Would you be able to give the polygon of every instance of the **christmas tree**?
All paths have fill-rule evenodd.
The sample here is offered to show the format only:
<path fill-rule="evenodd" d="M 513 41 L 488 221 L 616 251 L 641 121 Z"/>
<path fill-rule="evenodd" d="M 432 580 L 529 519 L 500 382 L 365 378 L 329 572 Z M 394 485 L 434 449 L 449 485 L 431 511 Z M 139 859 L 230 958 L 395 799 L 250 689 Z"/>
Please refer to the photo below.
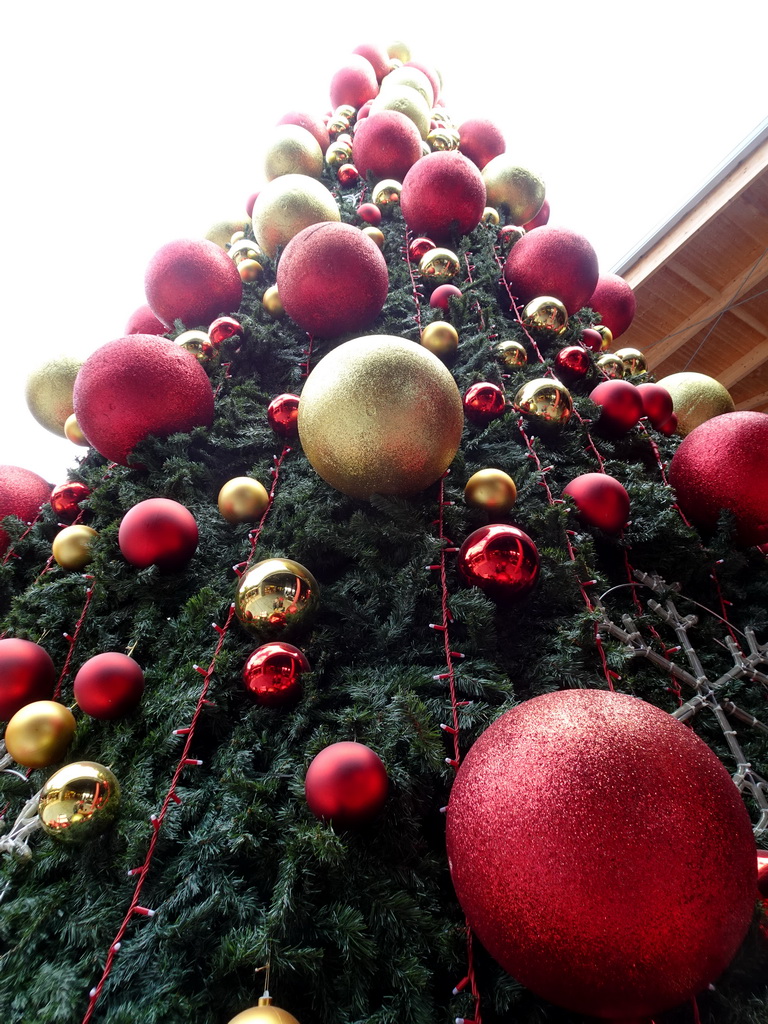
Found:
<path fill-rule="evenodd" d="M 587 239 L 548 224 L 543 182 L 508 155 L 501 130 L 485 120 L 453 124 L 435 71 L 403 50 L 361 46 L 332 78 L 330 116 L 286 113 L 267 150 L 265 183 L 241 223 L 218 226 L 209 239 L 168 242 L 147 267 L 147 307 L 71 375 L 72 406 L 56 425 L 89 448 L 65 485 L 55 489 L 17 467 L 2 467 L 0 716 L 7 722 L 3 785 L 0 1008 L 6 1021 L 213 1022 L 370 1022 L 652 1020 L 755 1024 L 766 1021 L 765 871 L 768 633 L 764 448 L 768 416 L 728 412 L 674 434 L 687 410 L 648 378 L 641 353 L 614 344 L 633 316 L 629 289 L 599 268 Z"/>

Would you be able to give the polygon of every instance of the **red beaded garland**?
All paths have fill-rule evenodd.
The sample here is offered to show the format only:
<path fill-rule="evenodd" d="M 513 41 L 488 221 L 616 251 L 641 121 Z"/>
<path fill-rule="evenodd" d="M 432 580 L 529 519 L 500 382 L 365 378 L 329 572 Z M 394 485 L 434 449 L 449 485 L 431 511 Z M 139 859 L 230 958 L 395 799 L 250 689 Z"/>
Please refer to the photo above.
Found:
<path fill-rule="evenodd" d="M 480 589 L 495 601 L 519 600 L 528 594 L 536 584 L 540 570 L 540 559 L 537 547 L 528 534 L 516 527 L 505 524 L 490 524 L 475 531 L 466 538 L 458 551 L 458 568 L 465 582 Z"/>
<path fill-rule="evenodd" d="M 86 661 L 76 675 L 73 686 L 75 700 L 83 712 L 98 720 L 111 720 L 124 717 L 138 706 L 144 690 L 144 675 L 142 669 L 133 658 L 118 652 L 106 652 L 95 656 Z"/>
<path fill-rule="evenodd" d="M 361 743 L 344 741 L 332 744 L 319 752 L 309 766 L 305 781 L 305 792 L 308 805 L 313 814 L 337 826 L 346 827 L 363 824 L 375 816 L 382 808 L 386 800 L 388 789 L 388 778 L 384 764 L 372 749 Z"/>
<path fill-rule="evenodd" d="M 249 657 L 243 669 L 242 676 L 245 687 L 258 703 L 265 706 L 274 707 L 289 705 L 299 699 L 302 690 L 301 677 L 303 673 L 310 670 L 309 662 L 301 650 L 291 644 L 281 641 L 274 641 L 258 647 Z"/>

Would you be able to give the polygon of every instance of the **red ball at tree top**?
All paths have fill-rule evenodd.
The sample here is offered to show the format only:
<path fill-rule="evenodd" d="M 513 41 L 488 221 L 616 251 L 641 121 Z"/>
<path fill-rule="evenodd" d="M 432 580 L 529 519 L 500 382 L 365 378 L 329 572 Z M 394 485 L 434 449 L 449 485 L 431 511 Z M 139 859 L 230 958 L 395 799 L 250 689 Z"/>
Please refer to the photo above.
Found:
<path fill-rule="evenodd" d="M 693 731 L 651 704 L 619 693 L 579 689 L 554 692 L 529 700 L 503 715 L 472 745 L 453 782 L 447 816 L 447 847 L 452 878 L 462 908 L 483 946 L 515 979 L 539 995 L 580 1014 L 623 1019 L 653 1016 L 686 1000 L 718 978 L 738 948 L 750 924 L 756 892 L 755 844 L 748 814 L 727 770 Z"/>
<path fill-rule="evenodd" d="M 480 222 L 486 201 L 485 183 L 477 166 L 459 152 L 447 151 L 433 153 L 418 160 L 403 179 L 400 203 L 403 216 L 409 229 L 416 234 L 424 234 L 438 241 L 450 241 L 453 234 L 462 235 L 471 232 Z"/>
<path fill-rule="evenodd" d="M 191 513 L 181 504 L 170 499 L 152 498 L 138 503 L 127 512 L 121 521 L 118 533 L 118 544 L 125 559 L 139 569 L 154 565 L 163 570 L 174 570 L 184 567 L 196 551 L 199 538 L 197 524 Z"/>
<path fill-rule="evenodd" d="M 393 178 L 401 182 L 409 170 L 422 156 L 420 133 L 413 121 L 398 111 L 383 110 L 359 123 L 355 132 L 352 149 L 354 163 L 363 177 L 371 175 L 377 180 Z"/>
<path fill-rule="evenodd" d="M 52 660 L 46 651 L 37 644 L 27 640 L 16 638 L 0 639 L 0 720 L 8 720 L 20 709 L 31 702 L 50 699 L 53 694 L 56 681 L 56 671 Z"/>
<path fill-rule="evenodd" d="M 281 301 L 288 316 L 304 330 L 319 338 L 330 338 L 354 331 L 367 330 L 381 311 L 387 296 L 389 280 L 386 261 L 377 245 L 357 228 L 349 224 L 324 222 L 306 227 L 289 241 L 281 255 L 277 270 L 277 285 Z"/>
<path fill-rule="evenodd" d="M 550 216 L 550 205 L 549 200 L 545 198 L 539 211 L 530 221 L 523 225 L 524 231 L 530 231 L 547 224 Z"/>
<path fill-rule="evenodd" d="M 546 225 L 524 235 L 512 248 L 506 260 L 503 274 L 513 294 L 522 305 L 539 296 L 546 295 L 559 299 L 565 306 L 569 316 L 587 304 L 598 282 L 598 261 L 594 250 L 585 237 L 570 230 Z"/>
<path fill-rule="evenodd" d="M 347 827 L 363 824 L 375 816 L 385 804 L 388 788 L 388 778 L 383 762 L 371 748 L 357 742 L 339 742 L 326 747 L 318 753 L 309 766 L 305 781 L 305 792 L 309 809 L 318 817 L 331 822 L 334 826 Z"/>
<path fill-rule="evenodd" d="M 181 239 L 166 244 L 152 257 L 145 273 L 145 292 L 148 304 L 159 319 L 170 327 L 177 318 L 188 328 L 206 327 L 216 316 L 238 310 L 242 297 L 242 282 L 235 263 L 221 247 L 208 240 Z"/>
<path fill-rule="evenodd" d="M 92 717 L 101 720 L 111 720 L 124 717 L 138 706 L 144 690 L 144 673 L 135 660 L 119 652 L 107 652 L 95 656 L 86 661 L 76 675 L 73 686 L 75 700 L 82 711 Z"/>
<path fill-rule="evenodd" d="M 298 432 L 298 414 L 300 398 L 293 394 L 286 393 L 278 396 L 270 402 L 267 410 L 268 422 L 275 433 L 286 440 L 295 437 Z"/>
<path fill-rule="evenodd" d="M 491 382 L 480 382 L 468 387 L 463 399 L 464 411 L 467 418 L 477 425 L 483 426 L 504 414 L 506 407 L 506 401 L 504 393 L 501 388 Z"/>
<path fill-rule="evenodd" d="M 633 320 L 636 310 L 636 301 L 631 285 L 615 274 L 599 275 L 594 292 L 586 304 L 599 314 L 601 323 L 609 328 L 615 340 L 627 330 Z"/>
<path fill-rule="evenodd" d="M 355 47 L 352 52 L 366 59 L 372 66 L 378 82 L 380 82 L 391 71 L 391 63 L 387 53 L 383 48 L 370 43 L 364 43 Z"/>
<path fill-rule="evenodd" d="M 611 533 L 619 532 L 627 524 L 630 510 L 630 500 L 627 491 L 619 481 L 605 473 L 587 473 L 574 478 L 564 489 L 563 494 L 571 498 L 575 504 L 579 518 L 586 523 Z"/>
<path fill-rule="evenodd" d="M 506 145 L 504 137 L 501 131 L 492 121 L 485 119 L 469 119 L 461 124 L 458 129 L 460 140 L 459 150 L 482 170 L 490 160 L 506 151 Z"/>
<path fill-rule="evenodd" d="M 72 522 L 80 512 L 80 503 L 90 496 L 90 490 L 83 482 L 73 481 L 58 485 L 50 494 L 50 503 L 53 510 L 59 517 L 67 522 Z"/>
<path fill-rule="evenodd" d="M 609 380 L 600 383 L 590 394 L 590 399 L 601 407 L 599 418 L 597 424 L 600 429 L 609 434 L 620 434 L 625 433 L 636 425 L 643 413 L 643 402 L 637 388 L 628 382 L 621 380 Z"/>
<path fill-rule="evenodd" d="M 168 327 L 160 321 L 147 304 L 141 306 L 130 316 L 125 328 L 125 335 L 136 334 L 164 335 L 168 331 Z"/>
<path fill-rule="evenodd" d="M 358 54 L 352 54 L 344 65 L 336 71 L 331 80 L 330 91 L 331 103 L 335 108 L 343 104 L 359 108 L 366 102 L 376 97 L 379 88 L 374 68 L 368 60 Z"/>
<path fill-rule="evenodd" d="M 49 500 L 52 489 L 51 485 L 37 474 L 24 468 L 10 465 L 0 465 L 0 524 L 6 516 L 13 516 L 25 522 L 30 522 L 35 519 L 42 505 Z M 0 527 L 0 555 L 5 553 L 10 543 L 10 538 L 7 532 Z"/>
<path fill-rule="evenodd" d="M 433 66 L 414 60 L 410 60 L 405 62 L 404 66 L 415 68 L 425 74 L 431 84 L 433 91 L 434 102 L 437 107 L 443 105 L 440 96 L 441 89 L 439 76 L 436 70 Z"/>
<path fill-rule="evenodd" d="M 478 587 L 493 600 L 502 602 L 521 599 L 531 591 L 537 582 L 540 570 L 540 558 L 535 543 L 526 533 L 514 526 L 503 524 L 491 524 L 475 531 L 466 538 L 458 552 L 458 566 L 461 575 L 469 585 Z"/>
<path fill-rule="evenodd" d="M 330 135 L 321 117 L 310 113 L 298 111 L 290 111 L 282 116 L 276 123 L 277 126 L 288 124 L 295 125 L 306 129 L 316 140 L 324 154 L 330 145 Z M 252 216 L 252 207 L 248 216 Z"/>
<path fill-rule="evenodd" d="M 263 706 L 276 707 L 292 704 L 300 697 L 302 688 L 301 677 L 303 673 L 310 670 L 310 665 L 302 651 L 289 643 L 278 641 L 273 641 L 258 648 L 249 656 L 243 669 L 242 678 L 248 692 Z"/>
<path fill-rule="evenodd" d="M 658 428 L 670 418 L 673 412 L 673 398 L 667 389 L 655 383 L 644 383 L 636 386 L 642 400 L 644 413 L 654 427 Z"/>
<path fill-rule="evenodd" d="M 430 296 L 429 304 L 434 308 L 439 308 L 447 311 L 450 307 L 450 298 L 462 298 L 462 291 L 457 286 L 450 284 L 444 284 L 436 287 Z"/>
<path fill-rule="evenodd" d="M 582 346 L 572 345 L 561 349 L 555 357 L 554 362 L 556 370 L 564 377 L 575 379 L 583 378 L 589 371 L 591 364 L 591 359 L 588 352 Z"/>

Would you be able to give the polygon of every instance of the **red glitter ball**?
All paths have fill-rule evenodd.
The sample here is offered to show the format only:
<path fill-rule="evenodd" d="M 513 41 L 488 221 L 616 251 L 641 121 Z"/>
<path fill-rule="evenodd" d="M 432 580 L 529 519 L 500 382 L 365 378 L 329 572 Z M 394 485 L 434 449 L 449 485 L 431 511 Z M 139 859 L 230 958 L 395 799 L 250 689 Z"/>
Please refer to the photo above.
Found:
<path fill-rule="evenodd" d="M 491 382 L 480 382 L 468 387 L 463 399 L 464 411 L 467 418 L 477 425 L 483 426 L 502 415 L 506 409 L 506 401 L 504 393 L 501 388 Z"/>
<path fill-rule="evenodd" d="M 373 67 L 378 83 L 388 74 L 391 69 L 391 63 L 387 53 L 383 48 L 371 43 L 364 43 L 354 48 L 353 53 L 361 56 L 367 60 Z"/>
<path fill-rule="evenodd" d="M 585 237 L 570 230 L 547 225 L 525 234 L 512 248 L 506 260 L 503 273 L 512 293 L 520 303 L 524 304 L 540 296 L 553 296 L 564 304 L 569 316 L 587 304 L 598 282 L 598 261 L 594 250 Z"/>
<path fill-rule="evenodd" d="M 134 311 L 134 313 L 130 316 L 125 328 L 125 335 L 136 334 L 145 334 L 164 335 L 169 329 L 162 323 L 146 303 Z"/>
<path fill-rule="evenodd" d="M 586 523 L 611 533 L 615 533 L 623 529 L 629 519 L 630 501 L 628 493 L 620 482 L 606 473 L 587 473 L 574 478 L 564 489 L 563 494 L 572 499 L 575 504 L 579 518 Z"/>
<path fill-rule="evenodd" d="M 217 347 L 225 340 L 231 337 L 243 335 L 243 327 L 239 321 L 231 317 L 220 317 L 213 321 L 208 330 L 208 335 L 212 345 Z"/>
<path fill-rule="evenodd" d="M 242 282 L 235 264 L 223 249 L 211 241 L 182 239 L 165 244 L 152 258 L 145 273 L 145 291 L 148 304 L 160 321 L 171 327 L 178 318 L 188 329 L 208 325 L 216 316 L 238 310 L 242 297 Z"/>
<path fill-rule="evenodd" d="M 422 157 L 421 136 L 413 121 L 398 111 L 383 110 L 361 122 L 355 132 L 353 144 L 353 157 L 355 165 L 365 178 L 370 173 L 376 181 L 391 178 L 402 182 L 409 169 Z"/>
<path fill-rule="evenodd" d="M 253 211 L 254 206 L 259 194 L 258 191 L 251 194 L 246 201 L 245 207 L 246 213 L 249 218 L 252 217 Z"/>
<path fill-rule="evenodd" d="M 600 315 L 600 322 L 609 328 L 613 336 L 614 340 L 626 331 L 631 324 L 636 311 L 636 300 L 631 286 L 620 277 L 614 274 L 608 274 L 599 276 L 595 290 L 586 304 Z"/>
<path fill-rule="evenodd" d="M 51 492 L 50 503 L 53 510 L 61 519 L 70 522 L 75 519 L 81 510 L 79 506 L 82 501 L 90 496 L 90 489 L 82 482 L 74 481 L 60 484 Z"/>
<path fill-rule="evenodd" d="M 475 531 L 466 538 L 458 552 L 458 566 L 461 575 L 469 585 L 478 587 L 492 599 L 498 601 L 520 600 L 531 591 L 538 580 L 540 569 L 540 558 L 535 543 L 526 533 L 514 526 L 503 524 L 491 524 Z"/>
<path fill-rule="evenodd" d="M 344 104 L 359 108 L 367 101 L 375 98 L 379 90 L 376 74 L 370 61 L 357 54 L 352 54 L 347 60 L 346 64 L 337 70 L 332 77 L 330 88 L 331 102 L 334 108 Z"/>
<path fill-rule="evenodd" d="M 562 376 L 574 379 L 584 378 L 591 366 L 591 359 L 586 349 L 581 346 L 575 345 L 565 347 L 556 354 L 554 361 L 555 367 Z"/>
<path fill-rule="evenodd" d="M 556 692 L 529 700 L 501 716 L 471 747 L 456 775 L 447 812 L 447 844 L 450 870 L 461 906 L 483 946 L 515 979 L 539 995 L 578 1013 L 615 1019 L 652 1016 L 685 1001 L 717 979 L 738 948 L 749 926 L 756 894 L 755 842 L 748 814 L 727 770 L 691 729 L 650 704 L 622 694 L 582 689 Z"/>
<path fill-rule="evenodd" d="M 295 437 L 298 432 L 298 415 L 300 399 L 298 395 L 286 393 L 278 396 L 270 402 L 267 411 L 268 421 L 273 431 L 281 437 L 287 439 Z"/>
<path fill-rule="evenodd" d="M 482 170 L 490 160 L 506 151 L 506 145 L 504 137 L 501 131 L 492 121 L 485 119 L 470 119 L 459 125 L 460 151 Z"/>
<path fill-rule="evenodd" d="M 433 153 L 418 160 L 410 169 L 403 180 L 400 201 L 401 211 L 410 231 L 442 241 L 449 241 L 456 234 L 461 235 L 470 233 L 480 222 L 486 202 L 485 183 L 477 166 L 460 153 L 453 151 Z"/>
<path fill-rule="evenodd" d="M 285 706 L 294 703 L 301 695 L 302 686 L 301 679 L 302 674 L 310 669 L 309 663 L 302 651 L 289 643 L 278 641 L 273 641 L 258 648 L 249 656 L 243 669 L 242 678 L 246 688 L 259 704 L 271 707 Z"/>
<path fill-rule="evenodd" d="M 309 766 L 305 781 L 305 793 L 309 808 L 317 817 L 330 821 L 336 826 L 345 827 L 363 824 L 375 816 L 385 804 L 388 788 L 388 778 L 383 762 L 371 748 L 357 742 L 339 742 L 330 745 L 319 752 Z"/>
<path fill-rule="evenodd" d="M 550 214 L 550 206 L 549 201 L 545 198 L 539 212 L 528 222 L 523 226 L 526 232 L 533 230 L 548 223 Z"/>
<path fill-rule="evenodd" d="M 126 716 L 138 706 L 144 690 L 144 674 L 138 663 L 131 658 L 119 652 L 105 652 L 91 658 L 85 662 L 76 675 L 73 686 L 75 700 L 82 711 L 92 717 L 101 720 L 112 720 Z"/>
<path fill-rule="evenodd" d="M 194 517 L 183 505 L 170 499 L 153 498 L 137 503 L 122 518 L 118 532 L 118 542 L 121 552 L 128 562 L 140 569 L 154 564 L 163 570 L 174 570 L 184 567 L 194 554 L 198 543 L 198 528 Z"/>
<path fill-rule="evenodd" d="M 52 490 L 51 485 L 40 476 L 32 471 L 24 468 L 11 465 L 0 465 L 0 524 L 6 516 L 13 516 L 25 522 L 30 522 L 35 519 L 42 505 L 49 500 Z M 10 538 L 7 532 L 0 528 L 0 555 L 4 554 L 9 546 Z"/>
<path fill-rule="evenodd" d="M 52 660 L 46 651 L 36 643 L 21 638 L 5 638 L 0 641 L 0 720 L 9 720 L 16 712 L 29 703 L 40 700 L 46 700 L 52 697 L 56 681 L 56 671 Z"/>

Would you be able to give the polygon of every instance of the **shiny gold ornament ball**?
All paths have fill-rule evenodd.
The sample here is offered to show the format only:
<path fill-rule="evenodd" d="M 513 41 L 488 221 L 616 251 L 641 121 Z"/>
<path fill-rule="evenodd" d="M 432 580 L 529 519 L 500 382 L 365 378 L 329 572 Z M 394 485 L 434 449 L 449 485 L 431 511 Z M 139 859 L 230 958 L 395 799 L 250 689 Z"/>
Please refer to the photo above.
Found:
<path fill-rule="evenodd" d="M 419 274 L 434 283 L 442 283 L 450 281 L 460 272 L 460 262 L 458 257 L 453 251 L 440 247 L 434 247 L 423 255 L 419 263 Z"/>
<path fill-rule="evenodd" d="M 526 349 L 520 342 L 513 340 L 506 340 L 498 343 L 495 347 L 495 352 L 505 366 L 511 368 L 518 368 L 527 364 L 528 356 Z"/>
<path fill-rule="evenodd" d="M 380 249 L 383 249 L 385 241 L 385 237 L 382 231 L 378 227 L 371 225 L 367 225 L 361 229 L 363 234 L 367 235 Z"/>
<path fill-rule="evenodd" d="M 427 134 L 426 142 L 431 152 L 453 151 L 456 147 L 455 138 L 452 132 L 447 131 L 445 126 L 438 125 Z"/>
<path fill-rule="evenodd" d="M 340 104 L 334 111 L 333 117 L 345 118 L 347 120 L 348 124 L 352 122 L 356 114 L 356 108 L 350 104 Z"/>
<path fill-rule="evenodd" d="M 73 570 L 79 570 L 85 567 L 92 559 L 92 546 L 98 535 L 96 531 L 90 527 L 80 524 L 63 528 L 52 541 L 52 553 L 55 560 L 62 568 Z"/>
<path fill-rule="evenodd" d="M 391 42 L 387 47 L 386 51 L 389 57 L 406 64 L 411 58 L 411 52 L 408 44 L 400 40 Z"/>
<path fill-rule="evenodd" d="M 601 325 L 595 325 L 593 329 L 597 331 L 601 336 L 603 340 L 602 345 L 602 351 L 608 351 L 611 347 L 613 343 L 613 335 L 611 331 L 607 326 Z"/>
<path fill-rule="evenodd" d="M 89 443 L 79 426 L 75 415 L 73 412 L 64 423 L 64 436 L 71 442 L 82 447 L 89 447 Z"/>
<path fill-rule="evenodd" d="M 49 766 L 63 759 L 76 730 L 76 720 L 68 708 L 54 700 L 42 700 L 29 703 L 16 712 L 8 722 L 5 733 L 5 742 L 8 753 L 18 764 L 35 769 Z"/>
<path fill-rule="evenodd" d="M 38 812 L 42 826 L 48 834 L 60 841 L 68 843 L 82 843 L 104 832 L 113 822 L 118 812 L 120 800 L 120 787 L 117 779 L 108 767 L 92 761 L 78 761 L 60 768 L 46 782 L 41 792 L 38 805 Z"/>
<path fill-rule="evenodd" d="M 175 340 L 176 345 L 188 352 L 201 362 L 209 360 L 213 354 L 214 348 L 207 332 L 199 330 L 190 330 L 182 333 Z"/>
<path fill-rule="evenodd" d="M 450 323 L 443 321 L 433 321 L 424 328 L 422 332 L 420 342 L 422 346 L 439 358 L 444 360 L 454 355 L 458 348 L 459 338 L 458 332 Z"/>
<path fill-rule="evenodd" d="M 545 187 L 543 181 L 527 169 L 517 166 L 510 155 L 503 153 L 493 158 L 486 164 L 481 173 L 485 183 L 488 204 L 508 213 L 510 223 L 517 225 L 524 225 L 534 218 L 541 208 L 545 197 Z"/>
<path fill-rule="evenodd" d="M 526 326 L 531 327 L 555 336 L 560 336 L 565 332 L 568 322 L 568 317 L 566 309 L 562 302 L 552 296 L 541 296 L 532 300 L 525 305 L 522 318 Z"/>
<path fill-rule="evenodd" d="M 606 352 L 596 359 L 596 365 L 608 379 L 622 379 L 626 371 L 626 367 L 623 360 L 615 353 Z"/>
<path fill-rule="evenodd" d="M 330 137 L 334 139 L 341 135 L 349 132 L 350 128 L 350 118 L 336 113 L 328 122 L 326 127 Z"/>
<path fill-rule="evenodd" d="M 319 603 L 319 587 L 313 575 L 301 564 L 292 560 L 276 557 L 259 562 L 247 569 L 238 583 L 235 601 L 235 612 L 242 625 L 263 642 L 289 639 L 309 629 L 313 623 Z"/>
<path fill-rule="evenodd" d="M 208 240 L 213 242 L 223 249 L 228 249 L 233 235 L 239 232 L 244 232 L 248 226 L 248 219 L 243 217 L 216 222 L 206 233 L 204 237 Z"/>
<path fill-rule="evenodd" d="M 381 335 L 355 339 L 338 346 L 321 360 L 305 382 L 299 407 L 298 429 L 302 447 L 312 467 L 328 484 L 355 498 L 368 498 L 374 494 L 410 495 L 422 490 L 438 479 L 450 465 L 459 446 L 463 425 L 463 401 L 451 373 L 436 356 L 421 346 L 397 337 Z"/>
<path fill-rule="evenodd" d="M 402 67 L 396 68 L 383 78 L 379 92 L 385 94 L 392 89 L 404 87 L 412 89 L 424 98 L 429 113 L 435 100 L 433 87 L 427 75 L 419 69 L 413 66 L 406 65 Z"/>
<path fill-rule="evenodd" d="M 33 371 L 27 379 L 25 392 L 27 405 L 33 417 L 46 429 L 59 436 L 64 436 L 64 427 L 67 420 L 74 412 L 73 401 L 73 390 L 75 380 L 83 361 L 67 356 L 60 356 L 45 363 Z"/>
<path fill-rule="evenodd" d="M 515 409 L 530 420 L 540 424 L 552 425 L 560 427 L 567 423 L 573 411 L 573 402 L 569 391 L 559 380 L 544 377 L 531 380 L 521 387 L 515 396 L 513 404 Z"/>
<path fill-rule="evenodd" d="M 235 244 L 245 239 L 245 230 L 239 230 L 232 235 L 230 239 L 230 246 Z"/>
<path fill-rule="evenodd" d="M 272 137 L 267 147 L 264 159 L 264 171 L 266 179 L 270 181 L 287 174 L 302 174 L 314 178 L 320 178 L 323 168 L 323 154 L 320 146 L 315 138 L 307 129 L 295 124 L 283 124 L 274 129 Z"/>
<path fill-rule="evenodd" d="M 481 222 L 493 226 L 498 226 L 500 223 L 500 217 L 498 212 L 492 205 L 484 208 L 481 218 Z"/>
<path fill-rule="evenodd" d="M 257 1006 L 246 1009 L 230 1020 L 229 1024 L 299 1024 L 298 1020 L 287 1011 L 274 1005 L 270 997 L 264 996 L 259 998 Z"/>
<path fill-rule="evenodd" d="M 656 382 L 670 393 L 673 401 L 673 410 L 678 419 L 677 434 L 684 437 L 702 423 L 716 416 L 735 411 L 735 405 L 727 389 L 714 378 L 700 373 L 685 371 L 668 376 Z"/>
<path fill-rule="evenodd" d="M 647 371 L 647 361 L 643 353 L 639 349 L 629 347 L 616 350 L 615 355 L 623 361 L 627 375 L 637 375 Z"/>
<path fill-rule="evenodd" d="M 269 503 L 269 494 L 262 484 L 257 480 L 244 476 L 239 476 L 231 479 L 224 484 L 219 492 L 217 501 L 219 510 L 224 519 L 231 523 L 252 522 L 257 521 L 265 511 Z"/>
<path fill-rule="evenodd" d="M 340 212 L 333 195 L 320 181 L 302 174 L 287 174 L 267 183 L 260 191 L 253 208 L 253 232 L 260 247 L 270 258 L 276 254 L 278 247 L 285 246 L 289 240 L 306 227 L 316 223 L 340 221 Z"/>
<path fill-rule="evenodd" d="M 284 316 L 285 312 L 278 290 L 277 285 L 272 285 L 265 290 L 262 303 L 265 309 L 273 318 L 278 319 Z"/>
<path fill-rule="evenodd" d="M 259 247 L 254 241 L 244 238 L 232 244 L 228 251 L 229 256 L 237 265 L 244 260 L 258 260 L 262 258 L 262 253 Z"/>
<path fill-rule="evenodd" d="M 336 169 L 352 161 L 352 147 L 343 141 L 337 140 L 327 148 L 325 155 L 325 161 L 331 167 Z"/>
<path fill-rule="evenodd" d="M 240 260 L 237 267 L 240 278 L 245 283 L 258 281 L 263 276 L 263 265 L 256 260 L 252 259 Z"/>
<path fill-rule="evenodd" d="M 517 495 L 516 485 L 511 477 L 503 471 L 495 468 L 487 468 L 474 473 L 467 482 L 464 490 L 465 500 L 469 505 L 482 508 L 491 513 L 501 514 L 509 511 L 515 503 Z"/>
<path fill-rule="evenodd" d="M 391 213 L 393 209 L 399 206 L 402 188 L 402 184 L 394 179 L 384 179 L 376 184 L 373 188 L 371 194 L 371 201 L 378 206 L 382 213 Z"/>

